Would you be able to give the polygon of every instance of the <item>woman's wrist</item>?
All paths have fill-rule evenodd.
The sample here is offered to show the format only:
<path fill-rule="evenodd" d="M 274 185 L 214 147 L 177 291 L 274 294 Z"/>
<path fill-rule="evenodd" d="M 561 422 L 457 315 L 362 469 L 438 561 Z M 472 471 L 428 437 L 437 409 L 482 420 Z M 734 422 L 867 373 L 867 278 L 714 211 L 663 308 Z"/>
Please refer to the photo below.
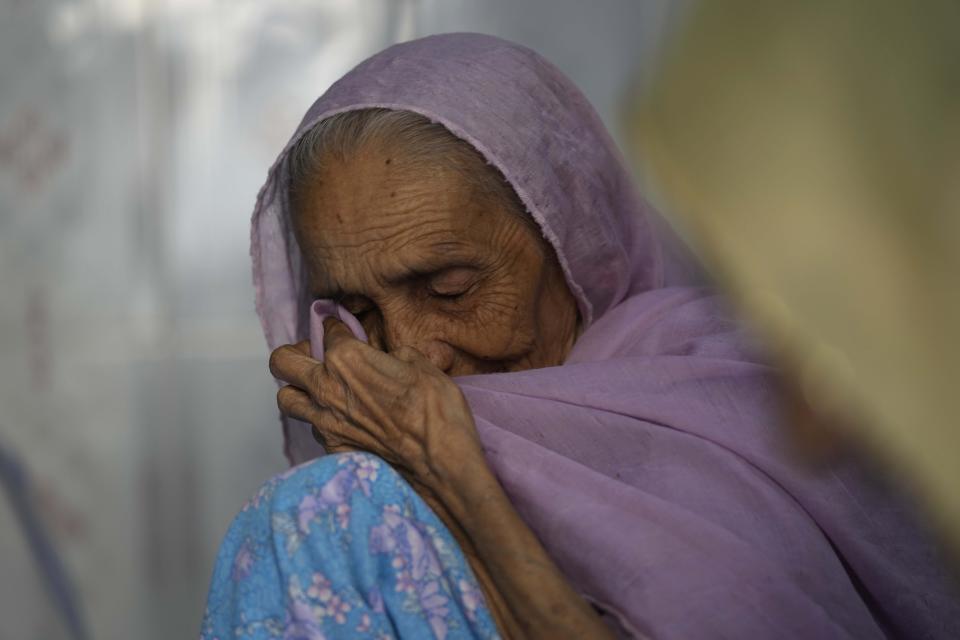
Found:
<path fill-rule="evenodd" d="M 440 457 L 432 467 L 434 479 L 431 489 L 444 504 L 452 516 L 464 526 L 468 526 L 471 515 L 475 514 L 484 503 L 501 497 L 505 497 L 496 478 L 488 465 L 480 446 L 463 448 L 461 455 L 448 455 Z"/>
<path fill-rule="evenodd" d="M 609 638 L 609 631 L 586 602 L 573 589 L 516 511 L 478 448 L 475 455 L 449 457 L 453 460 L 437 470 L 435 494 L 481 562 L 484 575 L 498 603 L 511 612 L 498 616 L 498 623 L 510 625 L 512 637 L 549 638 L 576 637 Z"/>

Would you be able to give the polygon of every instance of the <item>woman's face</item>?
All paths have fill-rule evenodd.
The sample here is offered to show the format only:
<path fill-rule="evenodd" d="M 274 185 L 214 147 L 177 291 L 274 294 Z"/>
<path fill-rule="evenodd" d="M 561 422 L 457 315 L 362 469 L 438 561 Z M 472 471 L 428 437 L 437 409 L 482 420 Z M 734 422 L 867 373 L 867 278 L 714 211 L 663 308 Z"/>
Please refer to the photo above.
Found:
<path fill-rule="evenodd" d="M 452 376 L 561 365 L 576 338 L 579 313 L 554 254 L 540 236 L 506 207 L 476 193 L 458 172 L 442 167 L 407 167 L 401 154 L 370 147 L 343 161 L 328 161 L 313 183 L 299 192 L 293 227 L 308 269 L 309 285 L 314 298 L 335 298 L 361 321 L 373 345 L 386 351 L 409 345 L 424 353 L 439 369 Z"/>

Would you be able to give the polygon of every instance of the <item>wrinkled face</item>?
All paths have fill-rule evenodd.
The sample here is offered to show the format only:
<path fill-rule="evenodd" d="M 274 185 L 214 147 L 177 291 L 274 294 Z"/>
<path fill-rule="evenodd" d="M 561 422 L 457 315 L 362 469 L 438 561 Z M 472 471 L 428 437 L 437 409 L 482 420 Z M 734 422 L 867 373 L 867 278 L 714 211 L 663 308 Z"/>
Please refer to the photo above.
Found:
<path fill-rule="evenodd" d="M 314 297 L 336 299 L 360 319 L 373 345 L 386 351 L 409 345 L 424 353 L 437 367 L 452 376 L 561 365 L 576 338 L 579 312 L 551 248 L 506 205 L 477 194 L 458 172 L 443 167 L 406 167 L 401 154 L 370 147 L 343 161 L 329 161 L 313 182 L 298 194 L 293 222 Z"/>

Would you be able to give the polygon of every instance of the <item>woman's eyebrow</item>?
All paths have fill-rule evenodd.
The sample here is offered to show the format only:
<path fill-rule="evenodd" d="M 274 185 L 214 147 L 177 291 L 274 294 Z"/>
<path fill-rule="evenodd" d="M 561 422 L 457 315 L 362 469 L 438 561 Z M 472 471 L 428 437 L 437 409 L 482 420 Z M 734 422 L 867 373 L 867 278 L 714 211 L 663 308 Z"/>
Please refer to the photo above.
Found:
<path fill-rule="evenodd" d="M 386 277 L 385 280 L 388 284 L 395 286 L 430 277 L 452 269 L 459 268 L 478 269 L 479 267 L 473 262 L 465 260 L 451 260 L 447 258 L 432 261 L 428 260 L 408 267 L 402 271 L 399 271 Z"/>
<path fill-rule="evenodd" d="M 395 273 L 387 274 L 384 281 L 392 285 L 404 284 L 419 279 L 424 279 L 450 269 L 459 268 L 467 268 L 476 269 L 480 268 L 473 252 L 468 245 L 458 240 L 434 242 L 420 251 L 420 255 L 403 262 L 404 267 Z"/>

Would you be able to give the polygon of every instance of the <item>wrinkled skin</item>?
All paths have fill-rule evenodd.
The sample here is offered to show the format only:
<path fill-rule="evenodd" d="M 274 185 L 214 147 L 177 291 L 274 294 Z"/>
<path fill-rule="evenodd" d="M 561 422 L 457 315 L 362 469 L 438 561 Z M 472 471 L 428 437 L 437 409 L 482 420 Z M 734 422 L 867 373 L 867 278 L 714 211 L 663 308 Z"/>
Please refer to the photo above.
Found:
<path fill-rule="evenodd" d="M 477 575 L 501 632 L 508 638 L 607 637 L 608 631 L 593 611 L 570 586 L 513 507 L 487 465 L 468 404 L 450 376 L 561 365 L 571 349 L 578 330 L 577 309 L 552 250 L 518 214 L 472 190 L 460 174 L 440 167 L 406 167 L 402 154 L 370 147 L 346 161 L 329 162 L 295 204 L 294 227 L 306 264 L 314 297 L 336 298 L 360 319 L 371 340 L 369 345 L 356 340 L 341 322 L 328 318 L 325 324 L 325 362 L 312 359 L 308 343 L 280 347 L 271 355 L 271 372 L 287 384 L 277 395 L 282 413 L 309 423 L 328 450 L 361 449 L 381 456 L 401 471 L 453 532 Z"/>
<path fill-rule="evenodd" d="M 370 149 L 348 162 L 332 162 L 302 198 L 294 227 L 306 262 L 314 298 L 337 298 L 360 319 L 374 345 L 389 352 L 401 346 L 414 347 L 450 376 L 508 370 L 520 370 L 561 364 L 573 344 L 577 323 L 576 305 L 554 255 L 535 230 L 501 204 L 471 190 L 456 171 L 412 169 L 404 166 L 401 155 Z"/>

